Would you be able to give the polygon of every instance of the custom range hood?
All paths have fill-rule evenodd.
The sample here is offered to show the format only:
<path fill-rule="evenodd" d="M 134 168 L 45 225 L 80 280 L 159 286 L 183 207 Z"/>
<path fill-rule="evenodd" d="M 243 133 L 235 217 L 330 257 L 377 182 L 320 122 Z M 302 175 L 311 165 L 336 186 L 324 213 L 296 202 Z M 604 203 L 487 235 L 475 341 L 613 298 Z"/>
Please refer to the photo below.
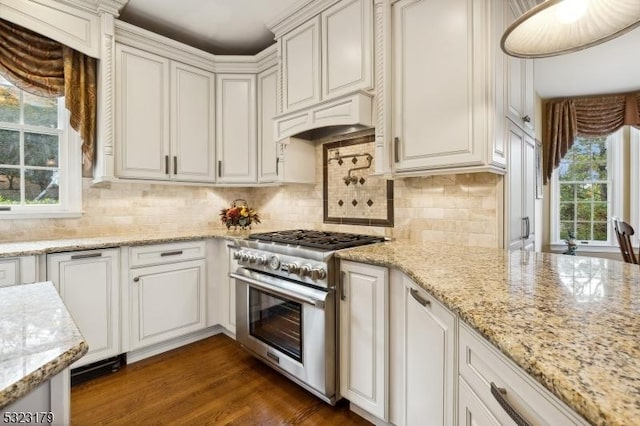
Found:
<path fill-rule="evenodd" d="M 279 115 L 274 118 L 274 137 L 276 141 L 282 142 L 291 137 L 310 140 L 320 139 L 329 136 L 353 132 L 374 126 L 372 106 L 372 95 L 365 92 L 357 92 L 346 96 L 321 102 L 305 108 Z"/>

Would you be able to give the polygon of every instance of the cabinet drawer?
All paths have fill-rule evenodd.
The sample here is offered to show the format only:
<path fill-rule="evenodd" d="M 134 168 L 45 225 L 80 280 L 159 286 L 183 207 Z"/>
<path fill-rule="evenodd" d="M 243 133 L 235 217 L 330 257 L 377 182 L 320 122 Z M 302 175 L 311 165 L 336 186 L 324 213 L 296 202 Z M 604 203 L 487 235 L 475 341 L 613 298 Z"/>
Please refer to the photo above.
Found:
<path fill-rule="evenodd" d="M 19 283 L 19 259 L 8 259 L 4 260 L 0 260 L 0 287 L 15 285 Z"/>
<path fill-rule="evenodd" d="M 514 424 L 513 420 L 502 407 L 492 393 L 491 388 L 492 384 L 507 391 L 502 395 L 514 409 L 526 420 L 533 425 L 587 425 L 585 421 L 562 402 L 530 377 L 519 367 L 481 337 L 466 324 L 460 323 L 459 332 L 459 374 L 483 403 L 501 424 Z"/>
<path fill-rule="evenodd" d="M 198 241 L 196 242 L 185 242 L 165 244 L 131 247 L 129 252 L 130 264 L 132 268 L 151 265 L 170 263 L 188 260 L 205 258 L 205 241 Z"/>

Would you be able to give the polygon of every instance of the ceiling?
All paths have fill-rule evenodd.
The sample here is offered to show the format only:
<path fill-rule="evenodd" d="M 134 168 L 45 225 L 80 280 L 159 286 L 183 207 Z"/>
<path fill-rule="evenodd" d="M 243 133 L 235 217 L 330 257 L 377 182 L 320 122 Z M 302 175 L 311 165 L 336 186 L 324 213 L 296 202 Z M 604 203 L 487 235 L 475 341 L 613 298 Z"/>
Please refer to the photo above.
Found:
<path fill-rule="evenodd" d="M 266 25 L 296 4 L 306 0 L 129 0 L 121 12 L 120 19 L 124 21 L 214 54 L 254 54 L 274 43 L 273 36 Z M 543 98 L 586 95 L 640 90 L 640 57 L 635 53 L 640 45 L 640 27 L 618 38 L 582 51 L 555 57 L 535 60 L 536 91 Z"/>
<path fill-rule="evenodd" d="M 121 12 L 119 19 L 137 26 L 214 54 L 255 54 L 274 43 L 273 35 L 265 25 L 301 0 L 129 0 Z"/>

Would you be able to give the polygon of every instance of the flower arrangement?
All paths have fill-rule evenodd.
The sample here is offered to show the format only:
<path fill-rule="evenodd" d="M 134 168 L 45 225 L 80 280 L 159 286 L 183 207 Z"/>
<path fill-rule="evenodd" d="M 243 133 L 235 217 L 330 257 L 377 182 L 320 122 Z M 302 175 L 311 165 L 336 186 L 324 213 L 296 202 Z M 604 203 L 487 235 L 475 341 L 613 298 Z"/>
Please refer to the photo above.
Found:
<path fill-rule="evenodd" d="M 237 199 L 232 202 L 232 207 L 221 209 L 220 214 L 221 222 L 229 229 L 233 226 L 236 230 L 239 225 L 241 229 L 251 228 L 251 223 L 261 223 L 258 212 L 247 205 L 246 201 L 242 199 Z"/>

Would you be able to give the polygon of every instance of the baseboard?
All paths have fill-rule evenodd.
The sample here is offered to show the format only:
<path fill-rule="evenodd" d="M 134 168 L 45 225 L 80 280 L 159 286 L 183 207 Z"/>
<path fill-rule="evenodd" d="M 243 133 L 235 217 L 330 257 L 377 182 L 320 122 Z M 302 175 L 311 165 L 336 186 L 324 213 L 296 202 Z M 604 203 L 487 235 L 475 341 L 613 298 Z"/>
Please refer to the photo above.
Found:
<path fill-rule="evenodd" d="M 361 417 L 377 426 L 390 426 L 391 424 L 386 422 L 383 420 L 378 418 L 356 405 L 351 402 L 349 404 L 350 411 L 351 411 Z"/>
<path fill-rule="evenodd" d="M 180 347 L 227 331 L 221 325 L 216 325 L 211 327 L 157 344 L 133 351 L 127 353 L 127 364 L 131 364 L 142 360 Z"/>

